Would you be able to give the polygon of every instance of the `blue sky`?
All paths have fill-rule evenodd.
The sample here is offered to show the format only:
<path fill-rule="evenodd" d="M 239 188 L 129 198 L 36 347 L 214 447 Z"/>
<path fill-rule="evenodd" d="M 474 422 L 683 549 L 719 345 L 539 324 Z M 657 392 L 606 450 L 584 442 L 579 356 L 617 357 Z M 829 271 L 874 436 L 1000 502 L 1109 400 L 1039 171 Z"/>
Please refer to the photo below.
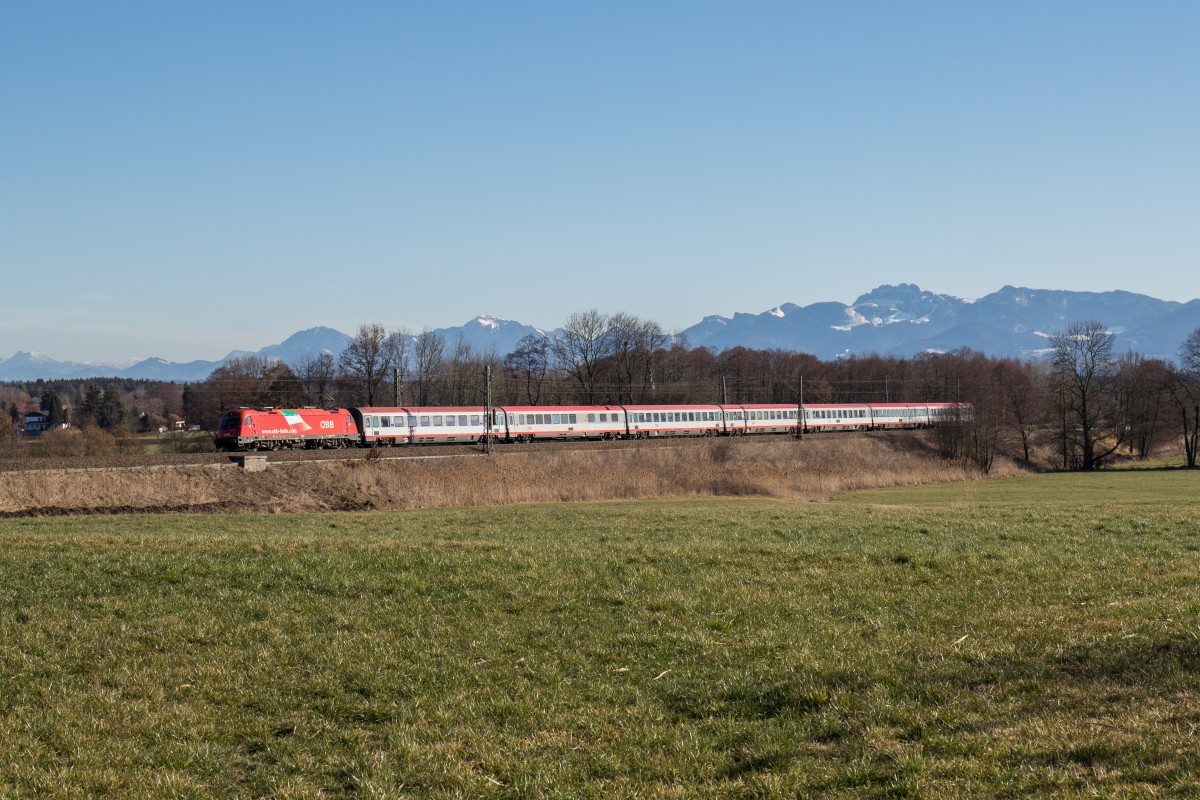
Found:
<path fill-rule="evenodd" d="M 759 312 L 784 302 L 850 301 L 879 284 L 905 282 L 966 298 L 1010 285 L 1095 291 L 1126 289 L 1176 301 L 1200 297 L 1200 3 L 971 2 L 238 3 L 0 2 L 0 259 L 6 287 L 0 300 L 0 357 L 33 349 L 64 361 L 158 355 L 176 361 L 219 358 L 233 348 L 256 349 L 318 324 L 350 332 L 365 321 L 413 329 L 460 324 L 481 313 L 551 328 L 577 310 L 627 311 L 681 329 L 712 313 Z"/>

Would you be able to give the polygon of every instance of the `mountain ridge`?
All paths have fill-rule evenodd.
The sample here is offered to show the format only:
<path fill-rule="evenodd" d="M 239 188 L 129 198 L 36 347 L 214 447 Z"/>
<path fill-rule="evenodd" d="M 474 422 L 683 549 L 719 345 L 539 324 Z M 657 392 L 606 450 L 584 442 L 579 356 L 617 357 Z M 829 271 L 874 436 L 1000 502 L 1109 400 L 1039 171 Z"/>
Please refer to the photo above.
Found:
<path fill-rule="evenodd" d="M 1128 291 L 1087 292 L 1035 289 L 1009 285 L 982 297 L 965 299 L 923 290 L 914 283 L 878 286 L 848 304 L 824 300 L 804 306 L 787 301 L 760 313 L 737 312 L 731 317 L 710 314 L 681 332 L 689 346 L 796 350 L 827 359 L 870 353 L 908 357 L 924 351 L 946 351 L 965 347 L 994 357 L 1034 358 L 1045 352 L 1049 335 L 1075 321 L 1097 318 L 1117 334 L 1118 351 L 1132 350 L 1148 357 L 1173 359 L 1186 336 L 1200 326 L 1200 299 L 1185 302 L 1167 301 Z M 234 357 L 259 356 L 293 363 L 324 351 L 338 356 L 353 336 L 322 325 L 296 332 L 282 342 L 251 351 L 235 350 L 218 360 L 178 363 L 155 357 L 99 363 L 59 362 L 39 352 L 21 351 L 0 360 L 0 381 L 110 377 L 188 382 L 203 380 L 217 367 Z M 462 325 L 438 329 L 450 351 L 461 340 L 477 352 L 505 356 L 526 335 L 555 335 L 543 329 L 490 315 L 480 315 Z"/>

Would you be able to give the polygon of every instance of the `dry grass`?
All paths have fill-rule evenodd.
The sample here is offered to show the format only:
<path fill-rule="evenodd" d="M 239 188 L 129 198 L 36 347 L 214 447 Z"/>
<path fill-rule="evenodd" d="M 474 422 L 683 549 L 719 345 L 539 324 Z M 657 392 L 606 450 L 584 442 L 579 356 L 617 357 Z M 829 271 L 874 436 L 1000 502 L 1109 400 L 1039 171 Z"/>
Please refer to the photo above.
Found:
<path fill-rule="evenodd" d="M 972 466 L 939 460 L 920 436 L 812 437 L 800 443 L 790 439 L 692 442 L 646 447 L 556 449 L 543 446 L 501 450 L 489 458 L 479 455 L 443 457 L 435 449 L 421 459 L 364 459 L 330 463 L 274 464 L 264 473 L 247 473 L 235 468 L 196 467 L 9 474 L 0 483 L 0 515 L 161 511 L 243 511 L 263 513 L 339 510 L 485 506 L 532 503 L 701 497 L 746 496 L 823 501 L 836 491 L 974 480 L 982 477 Z"/>

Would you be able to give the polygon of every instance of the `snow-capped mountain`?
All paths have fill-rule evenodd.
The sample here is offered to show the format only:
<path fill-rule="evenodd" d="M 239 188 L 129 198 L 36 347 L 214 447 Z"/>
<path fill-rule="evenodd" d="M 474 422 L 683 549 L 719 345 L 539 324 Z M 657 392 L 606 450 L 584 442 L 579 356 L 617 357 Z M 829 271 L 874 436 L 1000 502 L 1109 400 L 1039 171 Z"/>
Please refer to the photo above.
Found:
<path fill-rule="evenodd" d="M 1186 336 L 1200 326 L 1200 299 L 1183 304 L 1123 291 L 1097 293 L 1006 287 L 978 299 L 963 299 L 925 291 L 912 284 L 881 286 L 857 298 L 853 303 L 819 302 L 803 306 L 786 302 L 761 313 L 735 313 L 731 318 L 711 314 L 683 332 L 689 345 L 723 349 L 738 346 L 760 349 L 776 348 L 810 353 L 824 359 L 866 353 L 907 356 L 926 351 L 948 351 L 964 347 L 990 355 L 1032 358 L 1045 351 L 1048 336 L 1075 321 L 1098 319 L 1118 334 L 1117 348 L 1173 360 Z M 295 363 L 324 351 L 338 356 L 351 340 L 351 335 L 319 326 L 296 333 L 279 343 L 253 351 L 233 351 L 220 360 L 173 363 L 160 358 L 91 364 L 57 361 L 39 353 L 21 352 L 0 361 L 0 381 L 110 376 L 180 381 L 201 381 L 223 362 L 237 356 L 255 355 Z M 525 334 L 555 335 L 523 323 L 481 315 L 463 325 L 439 329 L 449 356 L 460 340 L 478 354 L 507 355 Z"/>
<path fill-rule="evenodd" d="M 483 315 L 475 318 L 464 325 L 436 330 L 443 336 L 448 351 L 452 351 L 460 337 L 477 353 L 491 353 L 501 358 L 515 349 L 518 341 L 523 337 L 530 334 L 545 334 L 540 329 L 514 321 Z"/>
<path fill-rule="evenodd" d="M 735 314 L 731 319 L 712 315 L 684 332 L 690 344 L 722 349 L 738 345 L 754 348 L 782 348 L 811 353 L 822 358 L 865 353 L 907 356 L 926 350 L 945 351 L 965 347 L 994 356 L 1034 357 L 1046 349 L 1048 336 L 1075 321 L 1095 318 L 1118 334 L 1118 350 L 1133 350 L 1149 357 L 1173 358 L 1186 335 L 1200 326 L 1200 300 L 1184 304 L 1121 291 L 1097 293 L 1031 289 L 1008 286 L 980 299 L 963 299 L 924 291 L 912 284 L 879 287 L 849 303 L 815 303 L 808 306 L 785 304 L 759 314 Z"/>
<path fill-rule="evenodd" d="M 337 357 L 352 340 L 352 336 L 327 327 L 315 327 L 294 333 L 281 343 L 267 346 L 257 351 L 233 351 L 226 355 L 219 363 L 238 357 L 253 356 L 269 358 L 291 364 L 297 363 L 306 357 L 327 352 Z"/>

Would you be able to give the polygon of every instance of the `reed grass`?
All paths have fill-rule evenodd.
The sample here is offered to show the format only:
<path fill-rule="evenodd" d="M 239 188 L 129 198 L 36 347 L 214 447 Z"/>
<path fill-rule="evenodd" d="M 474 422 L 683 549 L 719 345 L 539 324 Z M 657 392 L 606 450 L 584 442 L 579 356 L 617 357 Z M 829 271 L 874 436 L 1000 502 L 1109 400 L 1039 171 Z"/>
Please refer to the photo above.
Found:
<path fill-rule="evenodd" d="M 14 473 L 0 477 L 0 514 L 108 513 L 138 511 L 245 511 L 265 513 L 337 510 L 488 506 L 514 504 L 734 496 L 822 501 L 838 490 L 980 479 L 974 467 L 937 458 L 920 435 L 868 437 L 834 435 L 797 441 L 790 439 L 701 441 L 648 446 L 554 448 L 542 445 L 500 449 L 489 458 L 479 454 L 444 457 L 433 447 L 420 459 L 363 458 L 347 462 L 275 463 L 264 473 L 246 473 L 234 468 L 199 467 Z"/>

